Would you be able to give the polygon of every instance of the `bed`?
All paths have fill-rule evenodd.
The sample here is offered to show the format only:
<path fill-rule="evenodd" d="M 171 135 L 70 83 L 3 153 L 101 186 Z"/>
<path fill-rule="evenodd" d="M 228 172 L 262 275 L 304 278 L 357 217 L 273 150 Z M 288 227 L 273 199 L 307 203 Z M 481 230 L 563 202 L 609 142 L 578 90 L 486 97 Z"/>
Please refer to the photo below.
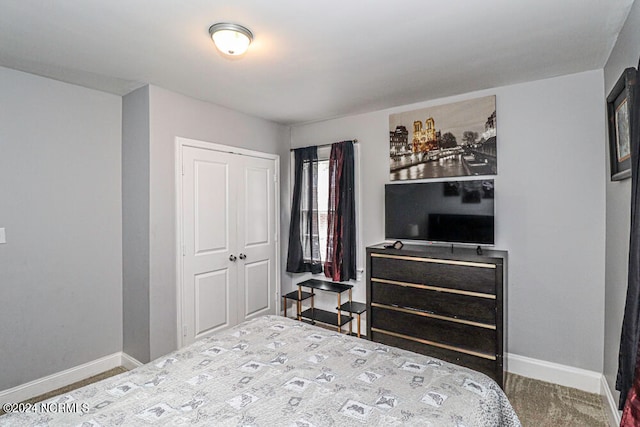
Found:
<path fill-rule="evenodd" d="M 127 425 L 278 426 L 413 425 L 434 426 L 521 426 L 506 396 L 495 382 L 481 373 L 429 357 L 357 338 L 279 316 L 266 316 L 249 321 L 183 348 L 133 370 L 101 381 L 49 400 L 50 407 L 62 409 L 54 412 L 11 413 L 0 417 L 0 426 L 54 426 L 62 425 L 103 426 Z"/>

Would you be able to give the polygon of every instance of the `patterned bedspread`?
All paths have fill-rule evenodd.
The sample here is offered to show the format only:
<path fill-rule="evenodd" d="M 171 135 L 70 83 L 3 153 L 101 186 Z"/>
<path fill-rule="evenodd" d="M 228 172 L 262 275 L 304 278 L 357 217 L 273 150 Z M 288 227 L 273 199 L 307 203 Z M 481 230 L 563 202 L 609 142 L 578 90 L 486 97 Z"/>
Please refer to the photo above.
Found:
<path fill-rule="evenodd" d="M 13 413 L 0 417 L 0 426 L 53 426 L 63 425 L 102 426 L 162 425 L 241 426 L 341 426 L 353 425 L 490 426 L 520 426 L 520 422 L 504 394 L 495 382 L 480 373 L 425 356 L 341 334 L 278 316 L 268 316 L 250 321 L 179 350 L 133 370 L 82 388 L 50 400 L 78 410 L 69 412 Z"/>

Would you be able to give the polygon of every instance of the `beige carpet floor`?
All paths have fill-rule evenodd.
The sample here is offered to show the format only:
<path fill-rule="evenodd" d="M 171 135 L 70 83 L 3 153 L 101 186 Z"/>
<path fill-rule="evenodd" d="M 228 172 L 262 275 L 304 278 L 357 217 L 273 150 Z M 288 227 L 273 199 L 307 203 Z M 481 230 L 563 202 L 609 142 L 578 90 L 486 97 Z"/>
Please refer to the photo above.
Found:
<path fill-rule="evenodd" d="M 601 396 L 574 389 L 532 379 L 513 374 L 507 374 L 505 384 L 505 392 L 519 417 L 524 427 L 607 427 L 608 423 L 603 400 Z M 27 402 L 38 402 L 106 378 L 127 371 L 124 367 L 118 367 L 103 373 L 28 400 Z M 0 409 L 0 415 L 5 414 Z"/>
<path fill-rule="evenodd" d="M 597 394 L 593 394 L 576 389 L 536 380 L 508 373 L 505 382 L 505 392 L 521 421 L 523 427 L 609 427 L 608 420 L 603 398 Z"/>

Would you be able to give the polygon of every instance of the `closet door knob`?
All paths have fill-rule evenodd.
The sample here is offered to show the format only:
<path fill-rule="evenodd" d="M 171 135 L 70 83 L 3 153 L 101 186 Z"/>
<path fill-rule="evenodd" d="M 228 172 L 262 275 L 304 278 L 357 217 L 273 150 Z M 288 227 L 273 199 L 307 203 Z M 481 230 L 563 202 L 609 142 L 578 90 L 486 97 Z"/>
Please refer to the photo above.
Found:
<path fill-rule="evenodd" d="M 239 255 L 240 260 L 241 259 L 242 260 L 246 259 L 246 255 L 242 253 Z"/>
<path fill-rule="evenodd" d="M 229 260 L 233 262 L 235 262 L 237 258 L 235 255 L 231 254 L 229 257 Z"/>

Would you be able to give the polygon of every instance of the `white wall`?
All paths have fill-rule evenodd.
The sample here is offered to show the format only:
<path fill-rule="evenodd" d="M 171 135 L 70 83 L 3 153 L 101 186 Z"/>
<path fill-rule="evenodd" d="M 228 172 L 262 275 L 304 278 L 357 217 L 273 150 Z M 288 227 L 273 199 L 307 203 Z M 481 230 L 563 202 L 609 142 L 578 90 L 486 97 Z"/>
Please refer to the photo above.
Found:
<path fill-rule="evenodd" d="M 389 182 L 388 144 L 389 114 L 493 94 L 497 96 L 498 154 L 498 174 L 496 178 L 496 249 L 509 250 L 508 325 L 508 352 L 537 359 L 600 372 L 603 361 L 604 319 L 605 167 L 602 160 L 605 155 L 605 121 L 603 113 L 603 72 L 599 70 L 489 90 L 343 118 L 293 127 L 291 133 L 291 147 L 323 144 L 354 138 L 360 140 L 362 191 L 362 234 L 365 246 L 384 241 L 384 184 Z M 363 280 L 354 288 L 354 299 L 365 301 L 365 284 Z M 283 285 L 283 293 L 294 287 L 290 281 Z M 289 276 L 295 283 L 300 277 Z"/>
<path fill-rule="evenodd" d="M 176 288 L 175 179 L 175 140 L 176 136 L 244 148 L 273 154 L 288 155 L 289 130 L 284 126 L 191 98 L 154 86 L 148 86 L 149 102 L 149 194 L 148 198 L 149 224 L 148 246 L 149 250 L 149 310 L 148 325 L 127 324 L 124 329 L 149 327 L 149 341 L 144 343 L 151 360 L 177 348 Z"/>
<path fill-rule="evenodd" d="M 609 153 L 602 159 L 606 165 L 606 269 L 605 296 L 605 319 L 604 374 L 611 392 L 615 399 L 619 399 L 619 393 L 615 389 L 616 376 L 618 367 L 618 356 L 627 285 L 629 240 L 630 228 L 631 179 L 612 182 L 610 176 Z M 635 2 L 604 69 L 605 95 L 610 92 L 625 68 L 637 66 L 640 53 L 640 3 Z M 609 144 L 606 138 L 602 144 Z"/>
<path fill-rule="evenodd" d="M 0 362 L 0 391 L 121 351 L 122 343 L 121 152 L 121 98 L 116 96 L 0 67 L 0 227 L 6 227 L 7 244 L 0 244 Z"/>
<path fill-rule="evenodd" d="M 122 181 L 123 259 L 123 352 L 139 361 L 149 361 L 149 277 L 150 271 L 149 248 L 149 177 L 150 171 L 149 144 L 149 87 L 145 86 L 123 97 L 122 138 Z"/>

